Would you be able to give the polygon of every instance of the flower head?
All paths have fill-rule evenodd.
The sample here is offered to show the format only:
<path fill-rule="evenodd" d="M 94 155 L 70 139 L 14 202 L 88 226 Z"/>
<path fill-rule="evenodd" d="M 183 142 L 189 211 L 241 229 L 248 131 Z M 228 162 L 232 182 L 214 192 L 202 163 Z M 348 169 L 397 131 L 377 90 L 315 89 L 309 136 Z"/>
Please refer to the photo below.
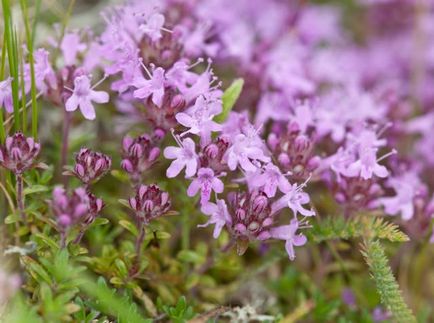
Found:
<path fill-rule="evenodd" d="M 7 137 L 4 145 L 0 146 L 0 164 L 4 167 L 10 170 L 16 174 L 20 174 L 34 166 L 36 157 L 37 157 L 40 151 L 40 144 L 31 137 L 25 137 L 20 131 L 12 136 Z"/>
<path fill-rule="evenodd" d="M 89 76 L 82 75 L 78 76 L 74 79 L 74 89 L 72 94 L 65 104 L 66 111 L 75 111 L 79 107 L 81 112 L 86 119 L 91 120 L 95 120 L 95 111 L 92 102 L 101 103 L 107 103 L 109 99 L 108 93 L 103 91 L 95 91 L 91 88 Z"/>
<path fill-rule="evenodd" d="M 160 149 L 154 145 L 151 138 L 146 134 L 135 138 L 127 136 L 123 139 L 122 152 L 122 158 L 121 167 L 127 172 L 133 176 L 138 178 L 142 174 L 153 165 L 160 154 Z"/>
<path fill-rule="evenodd" d="M 141 221 L 145 223 L 149 223 L 150 221 L 163 215 L 170 209 L 171 203 L 169 193 L 162 191 L 157 185 L 153 184 L 148 186 L 144 185 L 141 185 L 137 188 L 135 197 L 130 198 L 129 201 L 130 206 L 136 213 L 136 217 Z"/>
<path fill-rule="evenodd" d="M 59 187 L 54 188 L 52 196 L 51 205 L 53 212 L 56 216 L 60 231 L 64 231 L 68 228 L 82 221 L 88 217 L 89 213 L 89 198 L 88 194 L 85 189 L 81 187 L 74 190 L 69 196 L 63 187 Z"/>
<path fill-rule="evenodd" d="M 82 148 L 76 156 L 75 158 L 76 164 L 74 168 L 74 175 L 78 178 L 85 184 L 89 184 L 98 180 L 103 176 L 110 170 L 111 166 L 111 158 L 103 154 L 98 152 L 94 152 L 86 148 Z"/>

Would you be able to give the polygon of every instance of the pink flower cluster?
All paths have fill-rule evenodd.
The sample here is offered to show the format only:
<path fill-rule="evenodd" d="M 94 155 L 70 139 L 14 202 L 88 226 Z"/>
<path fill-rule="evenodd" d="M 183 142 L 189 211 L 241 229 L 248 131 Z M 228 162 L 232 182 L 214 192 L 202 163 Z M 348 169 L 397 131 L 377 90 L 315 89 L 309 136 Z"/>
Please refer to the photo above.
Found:
<path fill-rule="evenodd" d="M 434 40 L 434 6 L 427 1 L 418 17 L 412 0 L 357 1 L 372 30 L 363 34 L 363 41 L 357 41 L 347 29 L 342 28 L 342 12 L 332 6 L 274 0 L 209 0 L 203 1 L 135 0 L 102 13 L 107 26 L 99 37 L 74 31 L 66 34 L 61 43 L 63 67 L 54 69 L 50 64 L 48 50 L 40 49 L 35 53 L 36 86 L 45 99 L 72 112 L 78 108 L 87 119 L 95 119 L 94 103 L 106 103 L 109 99 L 108 92 L 95 90 L 90 77 L 92 71 L 102 71 L 109 80 L 113 101 L 120 115 L 116 131 L 124 133 L 138 125 L 143 134 L 134 138 L 126 135 L 123 141 L 121 166 L 129 175 L 136 189 L 136 196 L 130 200 L 131 207 L 153 219 L 154 202 L 167 211 L 169 198 L 155 186 L 140 186 L 144 175 L 157 161 L 161 153 L 169 162 L 166 172 L 168 179 L 183 175 L 189 182 L 186 194 L 191 197 L 198 195 L 201 211 L 209 217 L 205 225 L 214 225 L 214 238 L 225 228 L 241 254 L 251 240 L 285 240 L 289 258 L 295 258 L 294 247 L 306 244 L 306 239 L 299 230 L 308 227 L 307 219 L 315 214 L 310 196 L 311 188 L 328 188 L 346 216 L 365 210 L 382 210 L 389 215 L 401 215 L 403 225 L 416 237 L 428 235 L 434 213 L 432 192 L 434 181 L 424 174 L 431 174 L 434 163 L 432 132 L 434 121 L 432 86 L 434 82 L 434 42 L 428 40 L 424 49 L 415 44 L 414 25 L 418 26 L 423 39 Z M 245 79 L 245 87 L 235 107 L 224 122 L 217 122 L 223 114 L 223 87 L 217 76 L 233 72 Z M 110 167 L 109 162 L 96 160 L 89 171 L 79 161 L 74 171 L 78 177 L 88 182 L 104 173 Z M 0 105 L 11 111 L 11 79 L 0 81 Z M 170 132 L 175 143 L 162 148 Z M 30 84 L 29 72 L 26 66 L 25 81 Z M 386 17 L 389 11 L 396 13 L 393 20 Z"/>

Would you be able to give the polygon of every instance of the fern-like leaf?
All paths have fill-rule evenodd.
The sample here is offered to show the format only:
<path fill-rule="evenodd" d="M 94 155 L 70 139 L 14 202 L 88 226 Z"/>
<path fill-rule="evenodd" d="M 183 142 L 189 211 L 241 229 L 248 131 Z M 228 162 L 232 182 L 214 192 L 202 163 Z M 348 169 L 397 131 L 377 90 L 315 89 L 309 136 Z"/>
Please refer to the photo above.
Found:
<path fill-rule="evenodd" d="M 411 323 L 416 321 L 411 310 L 409 309 L 404 301 L 398 285 L 393 275 L 383 248 L 378 240 L 374 239 L 368 239 L 364 241 L 362 248 L 362 253 L 370 269 L 371 275 L 375 282 L 383 304 L 390 310 L 393 315 L 396 322 Z"/>
<path fill-rule="evenodd" d="M 359 215 L 347 220 L 342 217 L 329 217 L 319 223 L 314 224 L 313 228 L 308 232 L 311 241 L 320 242 L 327 240 L 359 238 L 367 236 L 375 238 L 388 240 L 394 242 L 404 242 L 409 240 L 408 236 L 401 232 L 396 224 L 386 222 L 383 218 L 364 214 L 366 215 Z"/>

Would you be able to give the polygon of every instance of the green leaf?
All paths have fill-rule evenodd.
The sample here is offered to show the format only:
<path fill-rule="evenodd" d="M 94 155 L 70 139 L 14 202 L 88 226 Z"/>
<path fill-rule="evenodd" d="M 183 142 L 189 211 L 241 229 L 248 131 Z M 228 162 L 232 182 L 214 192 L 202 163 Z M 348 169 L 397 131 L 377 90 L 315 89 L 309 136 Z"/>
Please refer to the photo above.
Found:
<path fill-rule="evenodd" d="M 157 231 L 155 234 L 156 238 L 160 240 L 166 240 L 170 238 L 171 236 L 171 234 L 167 232 L 161 231 Z"/>
<path fill-rule="evenodd" d="M 139 235 L 138 234 L 138 231 L 136 226 L 127 220 L 121 220 L 120 219 L 119 224 L 130 232 L 135 236 Z"/>
<path fill-rule="evenodd" d="M 206 260 L 204 256 L 194 251 L 190 250 L 182 250 L 178 253 L 177 258 L 181 260 L 181 261 L 188 262 L 196 264 L 200 264 L 205 262 L 205 260 Z"/>
<path fill-rule="evenodd" d="M 123 278 L 127 277 L 128 275 L 128 271 L 126 266 L 124 262 L 120 259 L 116 259 L 115 262 L 115 264 L 119 272 Z"/>
<path fill-rule="evenodd" d="M 12 224 L 20 221 L 20 216 L 17 214 L 12 214 L 8 215 L 5 219 L 5 224 Z"/>
<path fill-rule="evenodd" d="M 413 323 L 417 322 L 411 310 L 406 305 L 399 289 L 399 286 L 393 275 L 383 248 L 378 240 L 372 239 L 364 240 L 362 253 L 371 271 L 371 275 L 375 282 L 383 304 L 392 312 L 396 322 L 403 323 Z"/>
<path fill-rule="evenodd" d="M 57 250 L 59 247 L 57 243 L 54 240 L 47 236 L 41 233 L 35 233 L 34 236 L 35 239 L 38 244 L 44 243 L 45 245 L 49 246 L 55 250 Z"/>
<path fill-rule="evenodd" d="M 32 185 L 30 186 L 25 188 L 23 192 L 25 194 L 23 195 L 28 195 L 41 192 L 45 192 L 49 190 L 49 187 L 42 185 Z"/>
<path fill-rule="evenodd" d="M 109 223 L 109 220 L 106 218 L 99 217 L 98 219 L 97 217 L 93 223 L 93 225 L 97 226 L 101 225 L 105 225 Z"/>
<path fill-rule="evenodd" d="M 21 257 L 21 258 L 23 262 L 27 267 L 30 273 L 35 280 L 39 282 L 44 281 L 50 285 L 51 285 L 52 281 L 50 276 L 41 265 L 31 258 L 27 256 L 26 256 Z"/>
<path fill-rule="evenodd" d="M 214 120 L 219 123 L 223 123 L 227 118 L 229 114 L 239 97 L 241 93 L 244 84 L 244 80 L 240 78 L 235 80 L 234 80 L 230 86 L 225 91 L 222 96 L 222 101 L 223 109 L 222 113 L 215 117 Z"/>

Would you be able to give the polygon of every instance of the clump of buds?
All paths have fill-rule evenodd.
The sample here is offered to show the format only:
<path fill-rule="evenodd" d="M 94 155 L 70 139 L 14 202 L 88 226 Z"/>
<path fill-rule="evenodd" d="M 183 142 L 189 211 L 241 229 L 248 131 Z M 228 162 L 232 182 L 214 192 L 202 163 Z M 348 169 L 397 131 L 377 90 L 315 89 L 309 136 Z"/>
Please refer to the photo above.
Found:
<path fill-rule="evenodd" d="M 81 230 L 79 235 L 80 239 L 83 234 L 85 229 L 92 223 L 103 207 L 103 203 L 101 199 L 96 198 L 93 194 L 87 192 L 85 188 L 81 187 L 77 188 L 70 194 L 67 193 L 63 187 L 56 187 L 53 191 L 51 205 L 52 210 L 57 219 L 58 229 L 61 236 L 61 248 L 65 247 L 66 243 L 66 236 L 68 231 L 73 227 L 77 225 L 81 225 Z"/>
<path fill-rule="evenodd" d="M 297 123 L 294 122 L 289 124 L 286 131 L 279 131 L 271 133 L 268 138 L 268 145 L 283 172 L 288 172 L 294 181 L 305 181 L 310 175 L 320 164 L 320 157 L 313 154 L 314 144 L 311 138 L 306 134 L 301 133 L 300 129 Z"/>
<path fill-rule="evenodd" d="M 212 142 L 203 148 L 202 152 L 200 155 L 200 163 L 201 167 L 206 168 L 210 168 L 214 170 L 218 174 L 228 170 L 228 167 L 226 161 L 224 161 L 224 156 L 229 146 L 229 139 L 223 136 L 216 139 Z"/>
<path fill-rule="evenodd" d="M 228 196 L 229 208 L 229 213 L 231 217 L 231 226 L 230 230 L 234 236 L 237 242 L 237 250 L 240 255 L 244 253 L 250 240 L 257 240 L 260 235 L 268 231 L 274 222 L 273 218 L 272 209 L 266 194 L 261 191 L 256 190 L 251 192 L 231 192 Z"/>
<path fill-rule="evenodd" d="M 121 166 L 125 171 L 129 173 L 132 179 L 136 182 L 140 179 L 142 174 L 152 166 L 160 155 L 160 149 L 154 145 L 153 140 L 146 133 L 136 138 L 132 138 L 127 136 L 123 139 L 122 152 L 122 158 Z"/>
<path fill-rule="evenodd" d="M 150 185 L 140 185 L 136 190 L 135 196 L 129 199 L 129 206 L 134 210 L 136 223 L 140 234 L 137 237 L 135 245 L 136 260 L 135 265 L 130 272 L 131 275 L 136 274 L 140 263 L 141 253 L 140 251 L 145 237 L 145 228 L 149 223 L 150 221 L 166 214 L 169 210 L 171 206 L 171 201 L 168 193 L 161 190 L 155 183 Z"/>
<path fill-rule="evenodd" d="M 18 132 L 12 136 L 7 137 L 4 145 L 0 146 L 0 163 L 2 166 L 16 174 L 21 174 L 27 170 L 32 168 L 35 164 L 35 160 L 40 152 L 40 144 L 33 139 L 34 138 L 24 136 L 21 132 Z"/>
<path fill-rule="evenodd" d="M 367 210 L 377 207 L 377 199 L 383 194 L 383 190 L 375 178 L 368 179 L 366 180 L 360 177 L 350 177 L 340 176 L 339 180 L 333 183 L 331 188 L 334 193 L 336 201 L 344 207 L 344 214 L 347 218 L 356 211 Z"/>
<path fill-rule="evenodd" d="M 76 162 L 73 172 L 74 175 L 79 179 L 86 185 L 90 184 L 97 181 L 109 171 L 111 167 L 111 158 L 104 154 L 98 152 L 94 152 L 86 148 L 82 148 L 75 158 Z"/>
<path fill-rule="evenodd" d="M 163 215 L 169 211 L 171 204 L 170 198 L 168 193 L 161 190 L 157 185 L 153 184 L 148 186 L 144 185 L 141 185 L 137 188 L 135 197 L 130 198 L 129 201 L 130 206 L 135 212 L 137 220 L 147 225 L 150 221 Z"/>

